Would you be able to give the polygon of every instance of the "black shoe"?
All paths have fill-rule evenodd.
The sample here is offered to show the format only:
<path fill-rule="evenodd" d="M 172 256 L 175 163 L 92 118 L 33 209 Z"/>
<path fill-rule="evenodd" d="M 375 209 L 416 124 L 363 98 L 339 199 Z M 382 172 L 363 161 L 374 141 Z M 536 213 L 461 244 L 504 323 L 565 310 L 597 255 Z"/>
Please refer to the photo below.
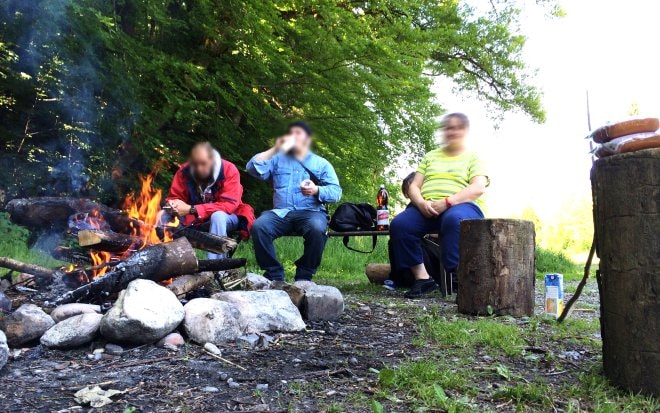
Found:
<path fill-rule="evenodd" d="M 408 292 L 404 293 L 406 298 L 419 298 L 426 294 L 430 293 L 434 291 L 439 288 L 436 282 L 431 278 L 427 279 L 421 280 L 416 280 Z"/>

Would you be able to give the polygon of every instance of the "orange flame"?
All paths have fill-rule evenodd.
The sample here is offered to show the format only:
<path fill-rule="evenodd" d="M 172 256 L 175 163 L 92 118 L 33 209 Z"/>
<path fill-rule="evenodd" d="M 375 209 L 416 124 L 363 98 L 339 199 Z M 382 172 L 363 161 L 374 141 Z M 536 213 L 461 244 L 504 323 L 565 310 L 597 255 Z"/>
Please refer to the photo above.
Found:
<path fill-rule="evenodd" d="M 90 252 L 90 257 L 91 255 L 93 265 L 96 266 L 110 262 L 112 258 L 112 254 L 108 252 L 102 251 L 98 252 L 92 251 L 94 252 Z M 107 271 L 109 267 L 105 267 L 97 269 L 93 270 L 93 277 L 100 277 L 104 275 Z"/>

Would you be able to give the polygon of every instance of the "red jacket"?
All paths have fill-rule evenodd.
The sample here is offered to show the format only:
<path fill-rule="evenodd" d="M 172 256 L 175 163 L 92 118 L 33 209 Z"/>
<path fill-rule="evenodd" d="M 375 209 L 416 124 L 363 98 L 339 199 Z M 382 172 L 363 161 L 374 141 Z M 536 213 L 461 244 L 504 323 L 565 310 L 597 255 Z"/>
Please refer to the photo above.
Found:
<path fill-rule="evenodd" d="M 213 212 L 222 211 L 228 214 L 237 214 L 241 223 L 240 231 L 243 238 L 247 239 L 255 217 L 253 208 L 249 205 L 242 202 L 243 187 L 240 182 L 240 173 L 234 164 L 220 158 L 216 151 L 216 166 L 214 170 L 214 182 L 205 189 L 203 197 L 196 191 L 196 185 L 187 163 L 183 164 L 175 174 L 166 200 L 178 199 L 195 206 L 199 218 L 196 220 L 193 215 L 186 215 L 183 219 L 184 226 L 209 220 Z"/>

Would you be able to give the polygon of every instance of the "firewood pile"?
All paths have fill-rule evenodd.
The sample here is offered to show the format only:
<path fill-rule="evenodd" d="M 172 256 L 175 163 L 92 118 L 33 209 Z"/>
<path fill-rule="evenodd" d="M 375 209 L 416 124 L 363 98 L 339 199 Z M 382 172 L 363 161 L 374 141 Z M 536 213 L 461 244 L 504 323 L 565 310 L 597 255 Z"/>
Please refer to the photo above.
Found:
<path fill-rule="evenodd" d="M 187 274 L 185 283 L 179 282 L 178 293 L 183 294 L 200 286 L 200 281 L 209 281 L 209 272 L 233 270 L 245 266 L 245 259 L 197 260 L 195 248 L 216 253 L 229 254 L 237 247 L 237 242 L 231 238 L 218 236 L 172 223 L 160 227 L 156 222 L 155 213 L 150 222 L 133 218 L 126 213 L 86 199 L 42 197 L 12 200 L 8 203 L 7 210 L 13 223 L 24 226 L 37 233 L 54 232 L 60 233 L 65 244 L 57 246 L 50 251 L 54 258 L 71 262 L 68 268 L 50 269 L 20 262 L 8 257 L 0 257 L 0 266 L 36 276 L 39 284 L 47 284 L 59 278 L 68 286 L 74 289 L 55 299 L 54 304 L 77 302 L 101 302 L 124 288 L 132 281 L 139 278 L 162 282 Z"/>

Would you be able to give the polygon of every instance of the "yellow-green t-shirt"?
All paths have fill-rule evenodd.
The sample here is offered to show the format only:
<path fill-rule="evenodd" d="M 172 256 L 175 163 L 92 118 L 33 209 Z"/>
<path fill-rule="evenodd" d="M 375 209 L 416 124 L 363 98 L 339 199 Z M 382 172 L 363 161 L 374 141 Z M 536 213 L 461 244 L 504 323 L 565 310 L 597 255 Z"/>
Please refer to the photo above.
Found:
<path fill-rule="evenodd" d="M 424 181 L 421 189 L 421 193 L 424 199 L 433 201 L 443 199 L 461 191 L 467 187 L 472 179 L 477 176 L 483 176 L 488 177 L 483 163 L 477 154 L 473 152 L 467 151 L 457 156 L 449 156 L 440 148 L 427 153 L 418 167 L 417 172 L 425 176 Z M 484 201 L 482 196 L 474 202 L 483 210 L 484 208 Z"/>

